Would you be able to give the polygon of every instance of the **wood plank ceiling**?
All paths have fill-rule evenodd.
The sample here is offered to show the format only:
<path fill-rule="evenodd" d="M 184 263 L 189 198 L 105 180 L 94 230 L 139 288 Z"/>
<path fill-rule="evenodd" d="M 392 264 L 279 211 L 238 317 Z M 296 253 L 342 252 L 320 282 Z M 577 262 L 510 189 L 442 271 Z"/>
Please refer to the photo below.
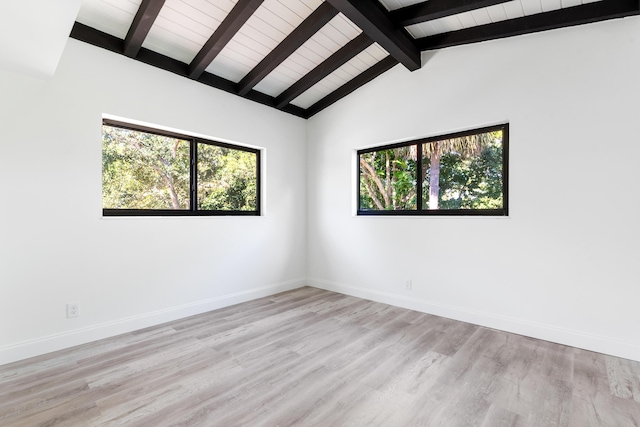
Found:
<path fill-rule="evenodd" d="M 82 5 L 70 37 L 104 48 L 217 88 L 304 118 L 310 117 L 398 64 L 413 72 L 421 67 L 420 53 L 425 51 L 640 14 L 640 0 L 325 0 L 82 0 Z"/>

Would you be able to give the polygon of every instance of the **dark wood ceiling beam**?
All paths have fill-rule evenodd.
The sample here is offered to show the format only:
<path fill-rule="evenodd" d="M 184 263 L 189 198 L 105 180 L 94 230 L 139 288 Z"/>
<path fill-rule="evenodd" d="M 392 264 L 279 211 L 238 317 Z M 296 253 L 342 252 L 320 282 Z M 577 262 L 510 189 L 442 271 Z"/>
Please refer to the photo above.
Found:
<path fill-rule="evenodd" d="M 514 19 L 426 37 L 417 40 L 418 47 L 424 51 L 503 38 L 543 31 L 590 23 L 640 14 L 640 2 L 636 0 L 605 0 L 601 1 Z"/>
<path fill-rule="evenodd" d="M 428 1 L 393 10 L 389 12 L 390 19 L 399 26 L 407 26 L 465 12 L 506 2 L 512 0 L 428 0 Z"/>
<path fill-rule="evenodd" d="M 105 33 L 83 24 L 76 21 L 74 24 L 70 33 L 70 38 L 78 40 L 110 51 L 119 54 L 124 55 L 124 43 L 123 39 L 118 38 L 109 34 Z"/>
<path fill-rule="evenodd" d="M 238 94 L 244 96 L 257 84 L 294 52 L 312 36 L 338 14 L 338 11 L 332 7 L 329 3 L 324 2 L 308 17 L 297 27 L 273 50 L 253 69 L 238 83 Z"/>
<path fill-rule="evenodd" d="M 143 0 L 135 16 L 132 24 L 124 40 L 124 55 L 135 58 L 139 51 L 148 33 L 156 19 L 166 0 Z"/>
<path fill-rule="evenodd" d="M 312 116 L 336 102 L 377 77 L 392 68 L 399 63 L 396 59 L 391 56 L 387 56 L 386 58 L 371 67 L 348 82 L 306 109 L 306 117 L 308 118 Z"/>
<path fill-rule="evenodd" d="M 193 79 L 197 79 L 211 63 L 215 58 L 246 22 L 254 13 L 264 0 L 239 0 L 235 5 L 231 11 L 218 27 L 193 60 L 189 66 L 189 77 Z"/>
<path fill-rule="evenodd" d="M 395 58 L 407 68 L 412 71 L 419 69 L 421 66 L 421 59 L 420 52 L 411 37 L 404 28 L 400 27 L 393 23 L 386 12 L 377 0 L 326 0 L 360 28 L 373 40 L 383 47 L 391 56 Z"/>
<path fill-rule="evenodd" d="M 362 33 L 345 45 L 291 86 L 286 90 L 276 97 L 276 106 L 279 108 L 283 107 L 304 92 L 324 78 L 370 46 L 374 42 L 366 34 Z"/>

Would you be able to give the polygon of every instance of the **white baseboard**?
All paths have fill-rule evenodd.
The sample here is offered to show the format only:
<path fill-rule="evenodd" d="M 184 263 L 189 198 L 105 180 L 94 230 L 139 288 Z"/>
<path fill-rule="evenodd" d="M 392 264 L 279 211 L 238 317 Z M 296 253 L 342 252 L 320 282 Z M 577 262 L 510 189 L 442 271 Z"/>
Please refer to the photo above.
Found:
<path fill-rule="evenodd" d="M 295 279 L 289 281 L 255 288 L 235 293 L 223 295 L 213 298 L 151 312 L 64 332 L 0 347 L 0 365 L 37 356 L 59 350 L 137 330 L 194 315 L 290 290 L 306 286 L 306 279 Z"/>
<path fill-rule="evenodd" d="M 353 286 L 317 278 L 297 279 L 277 284 L 269 285 L 205 300 L 130 317 L 8 345 L 0 348 L 0 365 L 36 356 L 106 338 L 221 308 L 305 286 L 309 286 L 388 304 L 518 334 L 585 349 L 631 360 L 640 361 L 640 348 L 637 344 L 588 333 L 463 308 L 410 297 Z"/>
<path fill-rule="evenodd" d="M 607 337 L 569 329 L 483 312 L 401 295 L 378 291 L 310 277 L 306 280 L 309 286 L 409 309 L 462 321 L 495 329 L 571 346 L 640 362 L 640 345 Z"/>

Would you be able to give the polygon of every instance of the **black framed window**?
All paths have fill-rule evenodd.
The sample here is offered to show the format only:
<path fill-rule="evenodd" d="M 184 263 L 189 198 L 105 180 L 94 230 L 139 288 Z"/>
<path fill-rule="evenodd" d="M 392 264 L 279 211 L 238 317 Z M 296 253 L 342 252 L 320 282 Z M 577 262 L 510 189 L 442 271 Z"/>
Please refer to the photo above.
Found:
<path fill-rule="evenodd" d="M 183 216 L 206 215 L 260 215 L 260 150 L 110 120 L 104 118 L 102 130 L 102 184 L 103 216 Z"/>
<path fill-rule="evenodd" d="M 358 215 L 479 215 L 508 216 L 508 124 L 500 125 L 361 150 L 357 151 L 358 171 Z"/>

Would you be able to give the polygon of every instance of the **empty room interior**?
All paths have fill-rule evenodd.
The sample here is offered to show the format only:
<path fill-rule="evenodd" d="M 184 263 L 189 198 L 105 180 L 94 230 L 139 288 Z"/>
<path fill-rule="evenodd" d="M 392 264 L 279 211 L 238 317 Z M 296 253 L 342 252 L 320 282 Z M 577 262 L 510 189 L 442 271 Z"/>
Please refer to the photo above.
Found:
<path fill-rule="evenodd" d="M 5 426 L 626 426 L 640 426 L 640 321 L 638 161 L 640 157 L 640 0 L 37 0 L 1 2 L 0 16 L 0 425 Z M 171 165 L 158 155 L 162 140 Z"/>

